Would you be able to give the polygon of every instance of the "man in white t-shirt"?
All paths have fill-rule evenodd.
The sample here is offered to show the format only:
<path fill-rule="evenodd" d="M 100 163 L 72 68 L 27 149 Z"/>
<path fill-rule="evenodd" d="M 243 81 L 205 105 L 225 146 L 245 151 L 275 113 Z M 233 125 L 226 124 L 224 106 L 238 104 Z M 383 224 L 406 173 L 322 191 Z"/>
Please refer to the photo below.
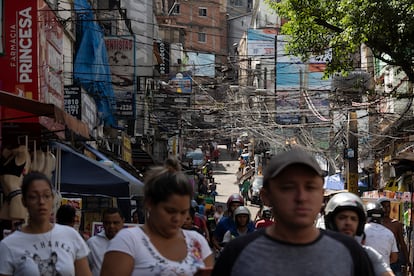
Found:
<path fill-rule="evenodd" d="M 124 217 L 121 212 L 119 208 L 107 208 L 103 213 L 102 218 L 103 226 L 104 230 L 87 240 L 87 243 L 90 249 L 90 253 L 88 256 L 89 265 L 91 269 L 93 276 L 99 276 L 102 265 L 103 259 L 110 240 L 124 227 Z"/>
<path fill-rule="evenodd" d="M 396 241 L 394 236 L 392 232 L 387 228 L 381 224 L 382 219 L 384 215 L 384 211 L 381 205 L 377 202 L 371 202 L 366 205 L 367 209 L 368 222 L 365 226 L 364 232 L 366 236 L 365 240 L 365 244 L 372 247 L 380 253 L 388 264 L 392 264 L 398 260 L 398 250 Z"/>

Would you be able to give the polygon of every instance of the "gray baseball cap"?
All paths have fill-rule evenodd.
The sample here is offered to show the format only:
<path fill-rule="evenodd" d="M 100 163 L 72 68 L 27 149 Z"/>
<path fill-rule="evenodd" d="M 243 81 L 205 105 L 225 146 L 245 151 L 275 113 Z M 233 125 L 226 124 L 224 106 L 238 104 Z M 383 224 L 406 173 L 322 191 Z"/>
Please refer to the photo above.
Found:
<path fill-rule="evenodd" d="M 275 178 L 279 174 L 286 168 L 291 165 L 296 164 L 300 164 L 305 165 L 311 168 L 319 175 L 323 178 L 323 172 L 315 158 L 307 152 L 301 149 L 297 148 L 298 149 L 294 149 L 280 153 L 273 157 L 268 164 L 264 172 L 263 178 L 263 182 L 265 186 L 267 185 L 269 180 Z"/>

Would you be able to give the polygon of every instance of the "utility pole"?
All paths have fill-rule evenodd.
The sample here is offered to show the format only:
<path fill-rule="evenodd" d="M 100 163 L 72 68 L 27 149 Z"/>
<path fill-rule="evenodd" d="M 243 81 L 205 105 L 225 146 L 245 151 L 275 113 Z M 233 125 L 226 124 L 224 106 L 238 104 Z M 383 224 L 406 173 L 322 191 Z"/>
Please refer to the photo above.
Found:
<path fill-rule="evenodd" d="M 348 116 L 349 131 L 348 132 L 348 147 L 346 152 L 347 162 L 347 180 L 346 182 L 348 191 L 353 193 L 358 194 L 358 139 L 357 135 L 358 129 L 357 119 L 357 115 L 356 111 L 349 111 Z"/>
<path fill-rule="evenodd" d="M 275 107 L 275 114 L 273 119 L 276 121 L 277 117 L 277 80 L 277 69 L 278 55 L 277 50 L 278 52 L 278 44 L 277 46 L 278 40 L 278 35 L 275 35 L 274 52 L 275 58 L 274 75 L 274 91 L 275 101 L 274 99 Z"/>

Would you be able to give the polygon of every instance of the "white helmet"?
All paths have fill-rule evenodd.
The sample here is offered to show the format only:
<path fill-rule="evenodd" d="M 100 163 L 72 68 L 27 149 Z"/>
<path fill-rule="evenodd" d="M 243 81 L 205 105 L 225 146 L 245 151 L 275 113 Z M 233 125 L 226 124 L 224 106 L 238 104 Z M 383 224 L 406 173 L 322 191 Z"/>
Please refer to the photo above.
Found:
<path fill-rule="evenodd" d="M 233 214 L 233 219 L 236 220 L 236 216 L 239 215 L 243 214 L 248 215 L 248 221 L 250 221 L 251 216 L 250 212 L 248 208 L 244 206 L 240 206 L 236 208 Z"/>

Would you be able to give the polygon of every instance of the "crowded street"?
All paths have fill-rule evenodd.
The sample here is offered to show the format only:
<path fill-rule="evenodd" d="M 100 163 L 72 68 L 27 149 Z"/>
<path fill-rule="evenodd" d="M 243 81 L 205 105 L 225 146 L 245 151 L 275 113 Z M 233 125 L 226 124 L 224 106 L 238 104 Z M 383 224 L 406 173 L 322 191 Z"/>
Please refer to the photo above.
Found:
<path fill-rule="evenodd" d="M 216 197 L 216 203 L 224 205 L 231 194 L 239 192 L 239 188 L 237 180 L 237 173 L 239 166 L 240 162 L 234 158 L 232 158 L 225 148 L 221 148 L 220 152 L 221 152 L 219 165 L 213 166 L 213 176 L 216 183 L 217 181 L 217 190 L 218 194 Z M 256 214 L 259 209 L 259 205 L 248 202 L 246 205 L 249 209 L 252 214 Z"/>
<path fill-rule="evenodd" d="M 0 276 L 307 276 L 413 276 L 414 254 L 414 9 L 413 0 L 350 0 L 344 1 L 250 0 L 0 0 Z"/>

